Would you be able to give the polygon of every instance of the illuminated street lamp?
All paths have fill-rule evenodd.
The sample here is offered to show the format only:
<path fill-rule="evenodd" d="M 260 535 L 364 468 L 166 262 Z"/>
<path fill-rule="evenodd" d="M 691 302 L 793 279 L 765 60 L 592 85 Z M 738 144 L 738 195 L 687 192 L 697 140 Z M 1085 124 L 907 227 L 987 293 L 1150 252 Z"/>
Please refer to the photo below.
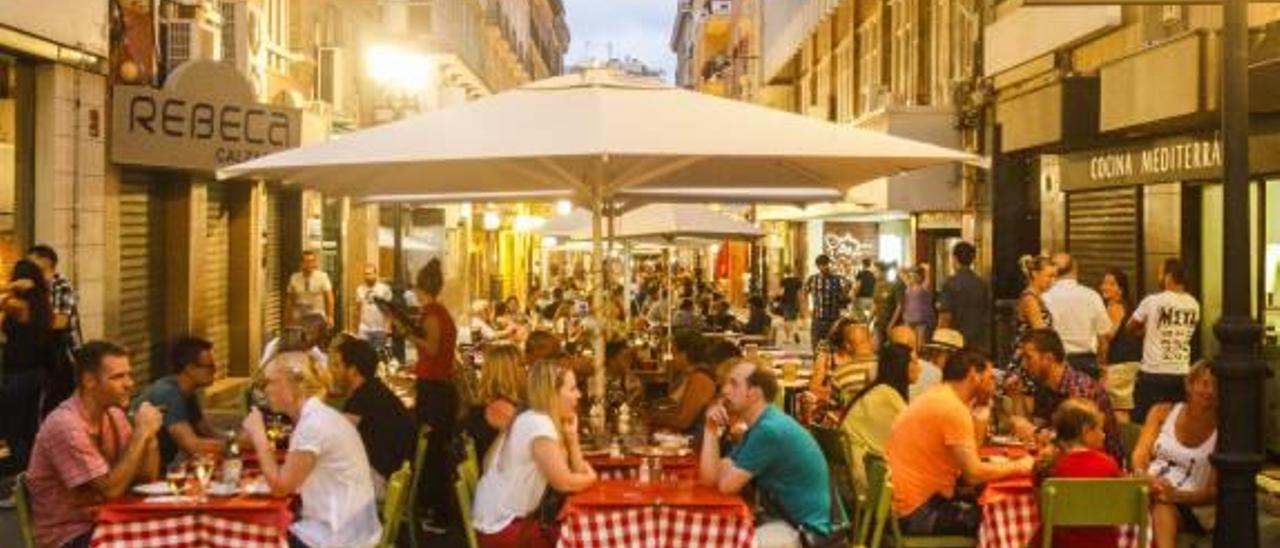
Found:
<path fill-rule="evenodd" d="M 567 200 L 558 200 L 555 205 L 557 215 L 562 216 L 569 215 L 572 211 L 573 206 L 571 201 Z"/>

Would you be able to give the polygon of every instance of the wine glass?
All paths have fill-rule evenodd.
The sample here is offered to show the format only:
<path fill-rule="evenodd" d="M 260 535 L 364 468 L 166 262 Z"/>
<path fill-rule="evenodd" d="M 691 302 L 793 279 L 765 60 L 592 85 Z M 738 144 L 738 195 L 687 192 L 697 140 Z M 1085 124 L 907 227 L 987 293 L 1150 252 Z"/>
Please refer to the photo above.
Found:
<path fill-rule="evenodd" d="M 273 414 L 268 417 L 266 428 L 266 435 L 273 448 L 281 437 L 282 431 L 282 422 L 279 416 Z"/>
<path fill-rule="evenodd" d="M 181 495 L 185 487 L 187 477 L 186 466 L 185 462 L 176 460 L 167 466 L 166 471 L 166 480 L 171 493 L 175 496 Z"/>
<path fill-rule="evenodd" d="M 207 455 L 202 455 L 194 459 L 193 465 L 196 477 L 201 489 L 201 499 L 204 500 L 212 478 L 214 464 L 212 458 Z"/>

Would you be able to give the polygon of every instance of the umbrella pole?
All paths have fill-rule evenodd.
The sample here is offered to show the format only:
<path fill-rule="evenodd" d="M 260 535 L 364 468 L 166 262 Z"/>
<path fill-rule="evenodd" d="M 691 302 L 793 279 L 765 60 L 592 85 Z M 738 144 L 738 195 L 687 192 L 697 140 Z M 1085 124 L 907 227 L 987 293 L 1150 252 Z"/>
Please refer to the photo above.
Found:
<path fill-rule="evenodd" d="M 592 262 L 596 277 L 593 292 L 593 308 L 597 326 L 593 333 L 594 363 L 594 372 L 593 381 L 590 386 L 592 394 L 597 397 L 603 397 L 605 384 L 605 331 L 607 327 L 607 316 L 604 312 L 604 289 L 606 277 L 603 266 L 602 236 L 603 198 L 600 185 L 595 185 L 593 192 L 593 224 L 592 228 L 593 250 Z"/>

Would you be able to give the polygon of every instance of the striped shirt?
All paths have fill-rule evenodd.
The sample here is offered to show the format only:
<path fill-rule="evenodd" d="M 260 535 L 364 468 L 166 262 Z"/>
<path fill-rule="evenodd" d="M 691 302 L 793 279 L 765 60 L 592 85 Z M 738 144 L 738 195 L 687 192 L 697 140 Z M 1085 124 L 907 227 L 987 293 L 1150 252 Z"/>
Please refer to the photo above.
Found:
<path fill-rule="evenodd" d="M 877 366 L 877 359 L 873 354 L 863 356 L 856 356 L 845 362 L 838 364 L 831 376 L 833 387 L 843 402 L 849 402 L 860 391 L 871 383 L 874 379 Z"/>

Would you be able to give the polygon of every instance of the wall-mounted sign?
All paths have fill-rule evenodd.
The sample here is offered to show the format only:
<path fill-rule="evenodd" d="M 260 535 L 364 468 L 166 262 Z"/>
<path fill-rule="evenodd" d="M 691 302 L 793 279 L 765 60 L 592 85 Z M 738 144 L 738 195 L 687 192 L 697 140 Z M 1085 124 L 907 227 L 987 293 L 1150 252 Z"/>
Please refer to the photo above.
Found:
<path fill-rule="evenodd" d="M 1217 132 L 1152 140 L 1110 148 L 1065 154 L 1060 157 L 1062 190 L 1069 191 L 1129 185 L 1168 182 L 1218 180 L 1222 178 L 1223 157 L 1221 138 Z M 1250 136 L 1250 173 L 1273 173 L 1280 169 L 1280 133 L 1268 132 Z"/>
<path fill-rule="evenodd" d="M 163 89 L 159 90 L 144 86 L 115 85 L 113 102 L 112 161 L 117 163 L 172 168 L 210 173 L 219 168 L 247 161 L 257 157 L 298 146 L 301 132 L 301 117 L 298 109 L 257 103 L 248 81 L 232 65 L 208 61 L 192 61 L 180 67 L 169 76 Z"/>

